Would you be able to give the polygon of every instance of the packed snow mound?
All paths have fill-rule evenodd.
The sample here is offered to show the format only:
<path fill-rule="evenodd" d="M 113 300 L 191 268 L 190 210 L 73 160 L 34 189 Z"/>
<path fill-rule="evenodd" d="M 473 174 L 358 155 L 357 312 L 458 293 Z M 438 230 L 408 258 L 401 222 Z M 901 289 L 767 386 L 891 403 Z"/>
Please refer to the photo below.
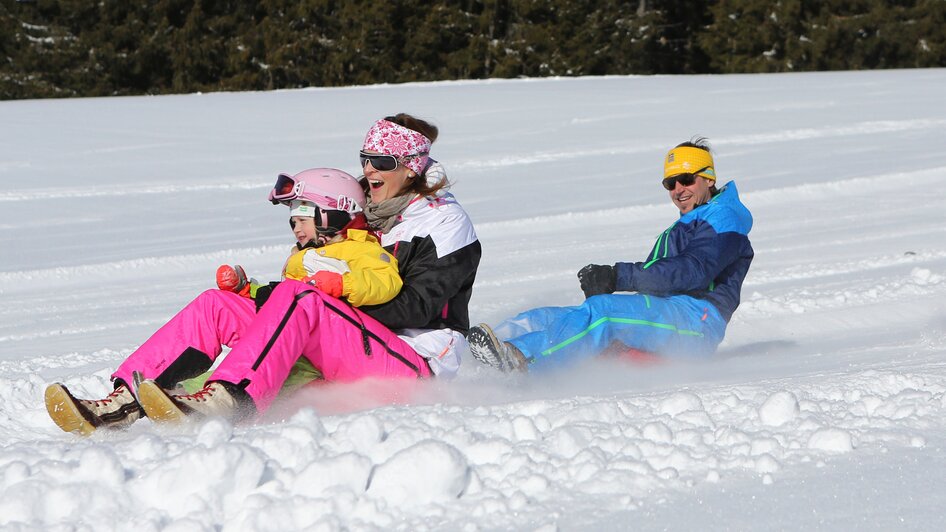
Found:
<path fill-rule="evenodd" d="M 602 512 L 616 512 L 647 500 L 653 490 L 671 490 L 754 477 L 769 485 L 800 464 L 829 461 L 840 454 L 924 446 L 922 432 L 946 418 L 946 376 L 870 371 L 804 382 L 794 379 L 778 383 L 779 391 L 742 385 L 705 386 L 683 392 L 614 393 L 543 400 L 511 400 L 492 405 L 421 404 L 322 417 L 306 406 L 278 424 L 233 425 L 219 419 L 167 430 L 144 420 L 127 432 L 100 432 L 87 439 L 69 436 L 69 450 L 24 441 L 8 445 L 0 472 L 0 525 L 90 525 L 145 505 L 152 511 L 132 518 L 138 526 L 158 526 L 170 518 L 212 529 L 217 522 L 230 526 L 303 528 L 327 522 L 342 528 L 385 528 L 396 522 L 413 528 L 448 522 L 458 511 L 489 527 L 502 525 L 498 515 L 514 512 L 537 524 L 560 514 L 559 502 L 592 493 Z M 613 375 L 665 370 L 607 365 L 575 372 L 579 379 L 605 370 Z M 454 390 L 476 394 L 480 381 L 456 383 Z M 40 491 L 50 493 L 39 504 L 33 500 Z"/>

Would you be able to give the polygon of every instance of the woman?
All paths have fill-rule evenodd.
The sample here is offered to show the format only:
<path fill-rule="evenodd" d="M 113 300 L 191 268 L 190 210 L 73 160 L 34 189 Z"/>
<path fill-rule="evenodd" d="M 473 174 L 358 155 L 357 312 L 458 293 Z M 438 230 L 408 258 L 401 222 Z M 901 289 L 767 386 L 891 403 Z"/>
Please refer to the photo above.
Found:
<path fill-rule="evenodd" d="M 369 130 L 360 153 L 369 199 L 365 212 L 370 226 L 381 233 L 381 245 L 396 258 L 403 283 L 400 293 L 387 303 L 356 308 L 303 282 L 289 280 L 279 283 L 203 389 L 193 394 L 171 394 L 163 388 L 168 386 L 167 372 L 182 377 L 199 374 L 206 366 L 194 367 L 195 354 L 189 348 L 158 368 L 144 367 L 134 369 L 144 380 L 138 387 L 138 399 L 131 393 L 128 380 L 116 378 L 116 391 L 104 401 L 76 401 L 99 426 L 123 426 L 143 408 L 148 416 L 160 421 L 188 415 L 219 415 L 233 419 L 265 410 L 271 405 L 294 363 L 303 355 L 330 381 L 351 381 L 367 377 L 394 378 L 453 374 L 458 370 L 460 354 L 468 348 L 464 337 L 469 327 L 468 305 L 482 249 L 467 214 L 446 189 L 447 179 L 428 181 L 436 164 L 430 157 L 430 149 L 438 134 L 437 127 L 405 113 L 377 121 Z"/>

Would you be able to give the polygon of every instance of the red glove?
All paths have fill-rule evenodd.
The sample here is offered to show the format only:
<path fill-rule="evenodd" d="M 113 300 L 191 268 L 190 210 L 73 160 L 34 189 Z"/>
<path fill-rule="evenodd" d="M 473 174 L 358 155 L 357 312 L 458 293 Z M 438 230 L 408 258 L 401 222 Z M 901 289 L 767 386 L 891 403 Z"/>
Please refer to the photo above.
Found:
<path fill-rule="evenodd" d="M 341 274 L 335 272 L 325 271 L 320 271 L 315 274 L 304 279 L 302 281 L 313 285 L 324 293 L 337 298 L 342 296 L 343 292 L 343 279 Z"/>
<path fill-rule="evenodd" d="M 216 276 L 216 282 L 219 289 L 221 290 L 233 292 L 245 297 L 249 297 L 250 288 L 250 284 L 243 268 L 239 265 L 234 266 L 226 265 L 222 265 L 217 269 Z"/>

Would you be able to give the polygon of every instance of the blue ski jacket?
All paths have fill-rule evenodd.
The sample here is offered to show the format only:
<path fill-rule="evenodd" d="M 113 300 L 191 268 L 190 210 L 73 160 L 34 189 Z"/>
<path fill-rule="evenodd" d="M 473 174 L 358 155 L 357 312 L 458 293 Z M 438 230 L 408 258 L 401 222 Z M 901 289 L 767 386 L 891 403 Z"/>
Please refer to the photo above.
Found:
<path fill-rule="evenodd" d="M 741 287 L 754 255 L 748 236 L 752 223 L 751 213 L 741 202 L 734 182 L 729 182 L 707 203 L 685 214 L 658 237 L 652 252 L 646 261 L 629 263 L 621 262 L 615 264 L 616 290 L 637 292 L 662 297 L 682 294 L 711 302 L 727 322 L 739 304 Z"/>

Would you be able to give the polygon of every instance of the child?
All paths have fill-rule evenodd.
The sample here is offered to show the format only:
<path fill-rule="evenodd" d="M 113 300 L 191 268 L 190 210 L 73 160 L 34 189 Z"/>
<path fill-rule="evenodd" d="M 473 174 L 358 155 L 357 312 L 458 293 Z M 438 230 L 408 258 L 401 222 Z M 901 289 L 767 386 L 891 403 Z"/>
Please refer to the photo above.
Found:
<path fill-rule="evenodd" d="M 116 391 L 99 401 L 76 399 L 61 383 L 52 384 L 46 389 L 45 402 L 50 416 L 63 431 L 87 435 L 102 427 L 124 428 L 145 415 L 131 389 L 136 377 L 153 380 L 169 388 L 207 370 L 222 351 L 222 345 L 235 346 L 276 284 L 261 286 L 247 279 L 241 267 L 221 266 L 217 272 L 218 289 L 204 292 L 155 333 L 120 366 L 113 376 Z M 376 237 L 368 231 L 363 212 L 366 201 L 364 189 L 354 177 L 339 170 L 318 167 L 294 175 L 280 174 L 268 200 L 290 206 L 290 225 L 298 242 L 284 267 L 284 277 L 309 283 L 325 294 L 342 299 L 353 305 L 369 305 L 385 303 L 397 295 L 402 285 L 395 258 L 381 247 Z"/>
<path fill-rule="evenodd" d="M 309 191 L 291 200 L 274 199 L 279 189 L 291 189 L 282 174 L 270 195 L 270 201 L 290 206 L 290 226 L 297 240 L 282 270 L 282 279 L 292 279 L 309 283 L 329 295 L 345 299 L 354 306 L 382 304 L 393 298 L 401 289 L 401 279 L 397 274 L 396 259 L 381 248 L 381 262 L 376 261 L 380 246 L 374 233 L 367 230 L 363 213 L 351 218 L 342 210 L 326 210 L 326 201 L 321 201 L 311 180 L 301 185 Z M 253 299 L 260 308 L 277 283 L 261 286 L 253 279 L 248 279 L 242 266 L 221 265 L 216 272 L 218 289 L 231 291 Z M 295 365 L 282 390 L 290 390 L 320 378 L 322 374 L 303 356 Z M 198 376 L 180 383 L 187 393 L 193 393 L 202 388 L 212 372 L 208 371 Z M 345 273 L 349 273 L 349 286 L 347 290 L 343 281 Z M 357 260 L 355 274 L 351 270 L 349 262 Z M 342 189 L 348 185 L 350 176 L 346 175 Z M 321 185 L 331 185 L 325 181 L 328 176 L 322 176 Z"/>

